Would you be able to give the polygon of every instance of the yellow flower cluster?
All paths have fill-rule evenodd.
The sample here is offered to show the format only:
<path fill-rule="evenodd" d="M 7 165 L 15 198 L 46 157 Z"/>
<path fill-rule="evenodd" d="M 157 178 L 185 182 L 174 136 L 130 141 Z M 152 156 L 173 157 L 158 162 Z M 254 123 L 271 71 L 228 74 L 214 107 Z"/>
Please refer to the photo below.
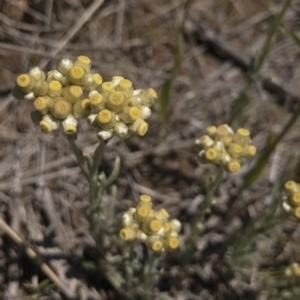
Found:
<path fill-rule="evenodd" d="M 286 276 L 289 277 L 300 277 L 300 265 L 297 263 L 295 262 L 290 265 L 289 265 L 285 271 Z"/>
<path fill-rule="evenodd" d="M 283 203 L 282 205 L 285 211 L 290 212 L 291 212 L 295 217 L 300 219 L 300 184 L 293 181 L 287 181 L 284 187 L 286 194 L 283 198 Z"/>
<path fill-rule="evenodd" d="M 122 220 L 124 228 L 120 232 L 120 237 L 126 241 L 138 240 L 145 243 L 149 249 L 157 253 L 162 253 L 166 251 L 171 251 L 177 249 L 179 246 L 178 234 L 181 229 L 181 224 L 179 220 L 175 219 L 169 220 L 169 214 L 164 208 L 157 211 L 152 209 L 152 200 L 150 196 L 146 195 L 141 195 L 136 208 L 131 208 L 123 214 Z"/>
<path fill-rule="evenodd" d="M 239 128 L 235 133 L 231 127 L 226 124 L 223 124 L 217 127 L 211 126 L 206 129 L 207 134 L 198 139 L 195 140 L 194 147 L 198 155 L 200 162 L 204 164 L 210 163 L 222 166 L 228 172 L 236 172 L 240 170 L 241 164 L 240 159 L 253 156 L 256 154 L 256 147 L 251 144 L 250 131 L 244 128 Z"/>
<path fill-rule="evenodd" d="M 33 101 L 35 110 L 32 114 L 32 118 L 40 127 L 43 132 L 48 133 L 59 128 L 61 125 L 66 134 L 72 134 L 76 132 L 77 122 L 78 119 L 87 119 L 88 123 L 98 129 L 98 138 L 104 140 L 108 139 L 115 135 L 122 138 L 131 135 L 137 135 L 142 136 L 148 131 L 148 125 L 145 120 L 151 115 L 151 107 L 157 98 L 156 92 L 151 88 L 144 90 L 134 90 L 131 81 L 120 76 L 116 76 L 112 77 L 111 81 L 103 82 L 100 74 L 96 73 L 91 73 L 91 60 L 86 56 L 78 56 L 75 61 L 65 58 L 61 59 L 57 65 L 57 69 L 51 71 L 46 74 L 36 66 L 27 73 L 17 76 L 16 85 L 13 90 L 14 97 L 18 99 L 24 99 Z"/>

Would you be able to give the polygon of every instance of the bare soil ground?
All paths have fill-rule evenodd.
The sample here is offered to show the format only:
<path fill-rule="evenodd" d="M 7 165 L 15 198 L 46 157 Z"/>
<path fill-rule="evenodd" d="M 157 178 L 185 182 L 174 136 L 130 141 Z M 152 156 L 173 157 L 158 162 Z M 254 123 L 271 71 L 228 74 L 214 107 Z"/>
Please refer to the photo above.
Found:
<path fill-rule="evenodd" d="M 90 236 L 84 214 L 88 199 L 88 186 L 61 131 L 45 135 L 30 120 L 31 107 L 28 102 L 14 100 L 10 93 L 17 75 L 37 64 L 47 70 L 55 68 L 57 60 L 65 55 L 71 58 L 84 54 L 92 58 L 93 68 L 107 81 L 114 75 L 121 75 L 131 80 L 136 88 L 153 87 L 162 96 L 149 121 L 149 130 L 145 137 L 125 140 L 113 139 L 110 143 L 101 167 L 105 171 L 111 170 L 114 159 L 119 154 L 122 162 L 121 171 L 116 183 L 118 204 L 116 219 L 143 193 L 153 197 L 157 208 L 164 207 L 183 223 L 182 239 L 188 236 L 192 219 L 206 192 L 207 183 L 218 172 L 215 166 L 201 166 L 192 148 L 194 139 L 204 134 L 206 126 L 230 122 L 235 100 L 246 84 L 251 57 L 257 57 L 265 41 L 276 14 L 282 7 L 284 1 L 178 0 L 128 0 L 97 1 L 83 0 L 48 1 L 34 0 L 2 0 L 0 6 L 0 215 L 30 246 L 36 249 L 70 288 L 80 281 L 91 294 L 97 294 L 102 299 L 120 299 L 108 283 L 82 270 L 81 264 L 87 258 L 92 259 L 94 243 Z M 163 257 L 160 266 L 162 274 L 157 286 L 162 291 L 166 291 L 171 299 L 283 299 L 281 288 L 264 291 L 257 274 L 257 257 L 264 257 L 265 268 L 279 268 L 287 265 L 298 257 L 293 249 L 299 242 L 299 225 L 291 219 L 271 236 L 261 235 L 245 257 L 235 264 L 250 267 L 223 277 L 234 241 L 227 237 L 237 228 L 241 231 L 280 195 L 278 187 L 286 180 L 299 178 L 299 122 L 297 122 L 273 153 L 262 175 L 251 187 L 244 191 L 240 202 L 229 205 L 253 163 L 247 162 L 239 173 L 224 177 L 215 197 L 216 204 L 203 223 L 203 235 L 199 238 L 198 253 L 187 273 L 183 273 L 179 256 L 175 253 Z M 249 128 L 259 152 L 268 140 L 279 133 L 295 108 L 300 90 L 299 80 L 300 74 L 299 46 L 283 26 L 297 34 L 300 30 L 300 1 L 294 0 L 287 11 L 270 52 L 248 96 L 249 101 L 239 113 L 233 126 Z M 0 242 L 0 299 L 61 299 L 62 295 L 50 284 L 40 285 L 46 278 L 35 264 L 4 234 Z M 98 142 L 95 131 L 82 121 L 77 142 L 84 151 L 92 152 Z M 41 190 L 46 187 L 48 192 L 42 195 Z M 175 62 L 182 58 L 180 68 Z M 31 294 L 39 298 L 28 298 Z"/>

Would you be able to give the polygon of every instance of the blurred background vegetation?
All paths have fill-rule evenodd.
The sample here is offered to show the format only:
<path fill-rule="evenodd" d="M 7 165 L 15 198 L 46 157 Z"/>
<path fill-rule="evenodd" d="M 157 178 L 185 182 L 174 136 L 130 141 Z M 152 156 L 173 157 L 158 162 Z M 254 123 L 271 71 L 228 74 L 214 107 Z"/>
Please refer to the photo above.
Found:
<path fill-rule="evenodd" d="M 14 100 L 10 93 L 17 75 L 36 65 L 48 70 L 54 69 L 59 58 L 66 56 L 72 58 L 84 54 L 92 59 L 93 70 L 108 80 L 114 75 L 121 75 L 131 80 L 136 88 L 153 87 L 160 96 L 149 122 L 149 130 L 145 137 L 125 140 L 113 139 L 109 145 L 100 169 L 107 173 L 111 171 L 115 157 L 121 156 L 121 172 L 111 193 L 115 196 L 114 209 L 115 221 L 119 222 L 122 213 L 135 204 L 140 194 L 147 194 L 153 197 L 157 209 L 164 207 L 183 223 L 181 251 L 162 256 L 154 271 L 157 276 L 152 290 L 155 294 L 139 295 L 134 298 L 193 300 L 220 299 L 300 299 L 299 278 L 286 278 L 284 269 L 294 262 L 299 262 L 300 227 L 298 221 L 281 210 L 282 187 L 286 180 L 300 181 L 299 83 L 300 71 L 299 49 L 300 41 L 300 1 L 240 0 L 113 0 L 109 1 L 71 0 L 2 0 L 0 4 L 0 216 L 51 266 L 67 289 L 81 295 L 80 299 L 126 299 L 94 266 L 93 262 L 103 258 L 96 250 L 83 214 L 88 202 L 88 186 L 61 132 L 45 135 L 30 120 L 31 106 L 24 102 Z M 250 129 L 258 153 L 257 158 L 244 165 L 239 173 L 224 176 L 214 193 L 214 205 L 198 226 L 200 235 L 190 237 L 192 223 L 218 170 L 215 166 L 200 165 L 192 147 L 194 140 L 203 135 L 207 126 L 224 124 Z M 34 264 L 5 234 L 0 241 L 0 299 L 67 299 L 40 271 L 38 264 Z M 96 132 L 83 121 L 79 128 L 78 145 L 87 152 L 93 151 L 97 143 Z M 134 263 L 124 257 L 124 264 L 147 265 L 148 254 L 143 246 L 137 244 L 132 247 L 136 255 Z M 141 279 L 133 272 L 131 281 L 132 287 L 138 286 Z M 193 251 L 187 252 L 184 244 L 193 239 Z"/>

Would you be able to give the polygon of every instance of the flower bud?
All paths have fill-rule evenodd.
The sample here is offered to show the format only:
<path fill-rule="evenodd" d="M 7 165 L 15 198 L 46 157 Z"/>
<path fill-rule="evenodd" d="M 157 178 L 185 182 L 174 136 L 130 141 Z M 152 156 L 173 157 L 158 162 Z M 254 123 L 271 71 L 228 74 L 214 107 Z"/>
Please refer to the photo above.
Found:
<path fill-rule="evenodd" d="M 232 142 L 233 134 L 233 130 L 227 124 L 223 124 L 223 125 L 218 126 L 214 135 L 214 137 L 215 141 L 219 141 L 223 143 L 226 147 L 228 145 Z"/>
<path fill-rule="evenodd" d="M 129 131 L 134 134 L 136 134 L 140 136 L 144 136 L 148 129 L 148 125 L 143 119 L 139 118 L 133 124 L 129 126 Z"/>
<path fill-rule="evenodd" d="M 119 83 L 120 81 L 124 79 L 124 77 L 120 76 L 113 76 L 111 80 L 111 81 L 115 88 Z"/>
<path fill-rule="evenodd" d="M 299 192 L 300 192 L 300 188 L 299 184 L 298 184 L 294 181 L 290 181 L 292 180 L 288 181 L 287 181 L 284 186 L 285 192 L 290 196 L 292 196 L 294 193 Z"/>
<path fill-rule="evenodd" d="M 47 133 L 49 133 L 59 128 L 60 124 L 60 121 L 56 119 L 52 116 L 48 114 L 47 114 L 43 116 L 42 120 L 39 125 L 42 132 Z"/>
<path fill-rule="evenodd" d="M 16 82 L 17 85 L 20 91 L 26 94 L 31 92 L 34 86 L 35 82 L 35 81 L 31 75 L 27 73 L 26 74 L 22 74 L 17 77 Z"/>
<path fill-rule="evenodd" d="M 67 58 L 63 58 L 58 62 L 57 67 L 58 71 L 62 73 L 63 75 L 67 75 L 69 73 L 73 66 L 73 64 L 72 60 L 71 60 Z"/>
<path fill-rule="evenodd" d="M 55 80 L 53 80 L 49 82 L 48 86 L 48 90 L 47 94 L 51 97 L 60 97 L 62 94 L 62 85 L 59 81 Z"/>
<path fill-rule="evenodd" d="M 44 97 L 39 97 L 34 100 L 34 106 L 37 111 L 39 111 L 40 114 L 46 114 L 48 113 L 50 108 L 50 104 L 52 100 L 49 96 L 42 96 Z"/>
<path fill-rule="evenodd" d="M 111 130 L 99 131 L 97 134 L 98 139 L 102 140 L 106 140 L 110 139 L 113 135 L 113 129 L 109 129 Z"/>
<path fill-rule="evenodd" d="M 86 70 L 81 66 L 73 66 L 72 68 L 67 75 L 67 77 L 70 81 L 72 83 L 76 85 L 84 86 L 86 82 L 87 78 Z"/>
<path fill-rule="evenodd" d="M 137 207 L 135 214 L 135 219 L 140 222 L 144 221 L 147 217 L 148 218 L 150 211 L 150 207 L 144 206 L 139 206 L 141 207 Z"/>
<path fill-rule="evenodd" d="M 135 239 L 136 239 L 136 232 L 137 232 L 136 228 L 132 227 L 128 226 L 130 227 L 123 228 L 120 232 L 119 234 L 122 240 L 127 241 L 131 241 Z"/>
<path fill-rule="evenodd" d="M 151 112 L 152 113 L 150 108 L 146 106 L 143 106 L 139 107 L 139 108 L 141 112 L 141 118 L 145 120 L 149 118 L 151 116 Z"/>
<path fill-rule="evenodd" d="M 169 237 L 165 239 L 164 243 L 164 247 L 166 250 L 167 251 L 172 251 L 176 250 L 179 246 L 179 241 L 177 237 Z"/>
<path fill-rule="evenodd" d="M 89 97 L 91 106 L 91 109 L 92 113 L 99 113 L 100 110 L 104 109 L 105 105 L 105 102 L 103 96 L 99 92 L 95 91 L 95 93 L 89 93 Z"/>
<path fill-rule="evenodd" d="M 243 145 L 242 150 L 242 157 L 251 157 L 255 155 L 256 153 L 256 147 L 252 145 Z"/>
<path fill-rule="evenodd" d="M 123 122 L 128 123 L 132 123 L 134 122 L 141 117 L 141 112 L 139 108 L 137 107 L 126 107 L 119 115 L 120 118 Z"/>
<path fill-rule="evenodd" d="M 139 203 L 138 201 L 137 207 L 148 207 L 150 210 L 152 207 L 152 200 L 150 196 L 146 195 L 141 195 L 139 198 Z"/>
<path fill-rule="evenodd" d="M 237 158 L 238 158 L 242 156 L 242 153 L 243 149 L 239 144 L 235 143 L 231 143 L 228 147 L 227 152 L 228 150 L 228 153 L 232 156 L 230 157 Z"/>
<path fill-rule="evenodd" d="M 98 113 L 96 121 L 100 126 L 102 128 L 108 130 L 106 129 L 110 129 L 114 127 L 116 122 L 116 116 L 114 112 L 107 109 L 103 109 Z"/>
<path fill-rule="evenodd" d="M 100 74 L 96 73 L 97 74 L 88 74 L 87 76 L 87 80 L 85 84 L 85 89 L 89 91 L 95 90 L 98 86 L 100 86 L 102 82 L 102 78 Z"/>
<path fill-rule="evenodd" d="M 140 95 L 134 95 L 130 97 L 129 100 L 129 105 L 132 106 L 138 107 L 142 106 L 142 99 Z"/>
<path fill-rule="evenodd" d="M 209 126 L 206 130 L 208 136 L 212 138 L 214 138 L 217 130 L 218 129 L 214 126 Z"/>
<path fill-rule="evenodd" d="M 85 56 L 81 55 L 83 56 L 78 56 L 74 63 L 74 66 L 79 66 L 85 69 L 87 73 L 88 72 L 89 72 L 91 68 L 91 61 L 89 57 Z"/>
<path fill-rule="evenodd" d="M 123 80 L 120 80 L 115 89 L 117 90 L 115 91 L 120 91 L 124 93 L 129 97 L 133 95 L 133 91 L 132 82 L 126 79 L 121 79 Z"/>
<path fill-rule="evenodd" d="M 38 81 L 40 80 L 45 81 L 46 77 L 44 72 L 38 67 L 34 67 L 30 69 L 29 73 L 31 77 L 32 77 L 34 81 Z"/>
<path fill-rule="evenodd" d="M 157 253 L 160 253 L 164 251 L 163 245 L 163 241 L 162 241 L 161 237 L 157 236 L 151 236 L 146 239 L 146 244 L 148 248 Z"/>
<path fill-rule="evenodd" d="M 114 91 L 114 86 L 112 82 L 103 82 L 101 86 L 101 92 L 103 96 L 103 97 L 107 97 L 110 93 Z"/>
<path fill-rule="evenodd" d="M 299 219 L 300 219 L 300 207 L 296 207 L 292 209 L 292 212 L 295 217 Z"/>
<path fill-rule="evenodd" d="M 77 102 L 73 105 L 73 114 L 76 119 L 82 119 L 86 118 L 90 115 L 91 109 L 90 100 L 86 98 Z"/>
<path fill-rule="evenodd" d="M 145 242 L 147 238 L 147 236 L 143 231 L 139 230 L 137 230 L 136 235 L 136 239 L 141 242 Z"/>
<path fill-rule="evenodd" d="M 155 212 L 155 217 L 163 223 L 167 222 L 170 216 L 166 209 L 163 208 L 161 209 L 160 210 Z"/>
<path fill-rule="evenodd" d="M 124 227 L 127 227 L 131 225 L 135 222 L 134 219 L 134 214 L 136 210 L 134 207 L 133 209 L 129 210 L 123 214 L 122 219 L 122 223 Z"/>
<path fill-rule="evenodd" d="M 233 137 L 233 141 L 239 144 L 250 144 L 251 142 L 250 134 L 249 130 L 248 130 L 244 128 L 239 128 L 236 133 L 235 133 Z"/>
<path fill-rule="evenodd" d="M 77 85 L 70 85 L 72 86 L 68 86 L 63 89 L 63 93 L 62 94 L 64 98 L 68 101 L 73 104 L 81 100 L 82 99 L 83 91 L 81 87 Z"/>
<path fill-rule="evenodd" d="M 205 135 L 200 138 L 201 139 L 196 139 L 194 145 L 194 150 L 197 152 L 201 151 L 203 149 L 208 149 L 208 148 L 213 146 L 214 142 L 208 135 Z"/>
<path fill-rule="evenodd" d="M 170 227 L 170 231 L 178 233 L 181 231 L 181 226 L 182 228 L 181 222 L 177 219 L 172 219 L 169 223 Z"/>
<path fill-rule="evenodd" d="M 41 79 L 37 81 L 36 82 L 33 88 L 33 93 L 37 96 L 43 96 L 47 94 L 48 90 L 48 84 L 45 80 Z"/>
<path fill-rule="evenodd" d="M 147 234 L 154 234 L 158 232 L 162 227 L 162 223 L 161 221 L 154 217 L 149 217 L 151 218 L 146 218 L 143 223 L 142 226 L 143 231 Z M 144 210 L 142 209 L 146 210 L 148 208 L 146 207 L 141 207 L 138 209 Z"/>
<path fill-rule="evenodd" d="M 126 95 L 122 92 L 118 91 L 112 91 L 108 96 L 107 107 L 117 113 L 120 113 L 128 104 L 128 99 Z"/>
<path fill-rule="evenodd" d="M 50 104 L 50 111 L 54 118 L 59 119 L 64 119 L 71 113 L 72 109 L 72 108 L 71 104 L 62 97 L 58 97 L 53 99 Z"/>
<path fill-rule="evenodd" d="M 227 171 L 233 173 L 237 172 L 239 171 L 241 166 L 240 167 L 240 162 L 238 160 L 232 159 L 229 163 L 224 166 L 226 170 Z"/>
<path fill-rule="evenodd" d="M 127 135 L 128 131 L 128 126 L 124 123 L 120 121 L 117 121 L 114 127 L 114 134 L 119 137 L 122 138 L 123 138 Z"/>
<path fill-rule="evenodd" d="M 149 107 L 153 105 L 157 98 L 157 94 L 154 89 L 150 88 L 146 90 L 141 92 L 142 104 Z"/>
<path fill-rule="evenodd" d="M 64 133 L 67 134 L 74 134 L 77 130 L 77 121 L 73 115 L 71 114 L 64 120 L 63 120 L 61 124 L 63 128 Z"/>

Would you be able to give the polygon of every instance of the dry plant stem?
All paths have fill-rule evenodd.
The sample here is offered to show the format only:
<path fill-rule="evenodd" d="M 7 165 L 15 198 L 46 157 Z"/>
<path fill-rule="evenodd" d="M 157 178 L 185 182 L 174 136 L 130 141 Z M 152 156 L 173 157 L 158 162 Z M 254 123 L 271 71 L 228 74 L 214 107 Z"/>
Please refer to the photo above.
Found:
<path fill-rule="evenodd" d="M 207 212 L 207 210 L 211 207 L 215 190 L 221 181 L 223 176 L 224 172 L 223 168 L 219 168 L 219 170 L 214 180 L 208 188 L 208 190 L 203 203 L 198 211 L 195 216 L 193 221 L 192 226 L 191 236 L 193 237 L 198 234 L 197 233 L 197 224 L 202 221 L 203 218 Z"/>
<path fill-rule="evenodd" d="M 26 246 L 23 240 L 2 218 L 0 218 L 0 228 L 15 242 L 18 246 L 23 247 L 25 252 L 28 257 L 38 263 L 42 271 L 64 294 L 68 295 L 69 293 L 66 292 L 64 287 L 59 279 L 56 275 L 46 263 L 39 263 L 39 261 L 38 254 L 30 248 Z"/>

